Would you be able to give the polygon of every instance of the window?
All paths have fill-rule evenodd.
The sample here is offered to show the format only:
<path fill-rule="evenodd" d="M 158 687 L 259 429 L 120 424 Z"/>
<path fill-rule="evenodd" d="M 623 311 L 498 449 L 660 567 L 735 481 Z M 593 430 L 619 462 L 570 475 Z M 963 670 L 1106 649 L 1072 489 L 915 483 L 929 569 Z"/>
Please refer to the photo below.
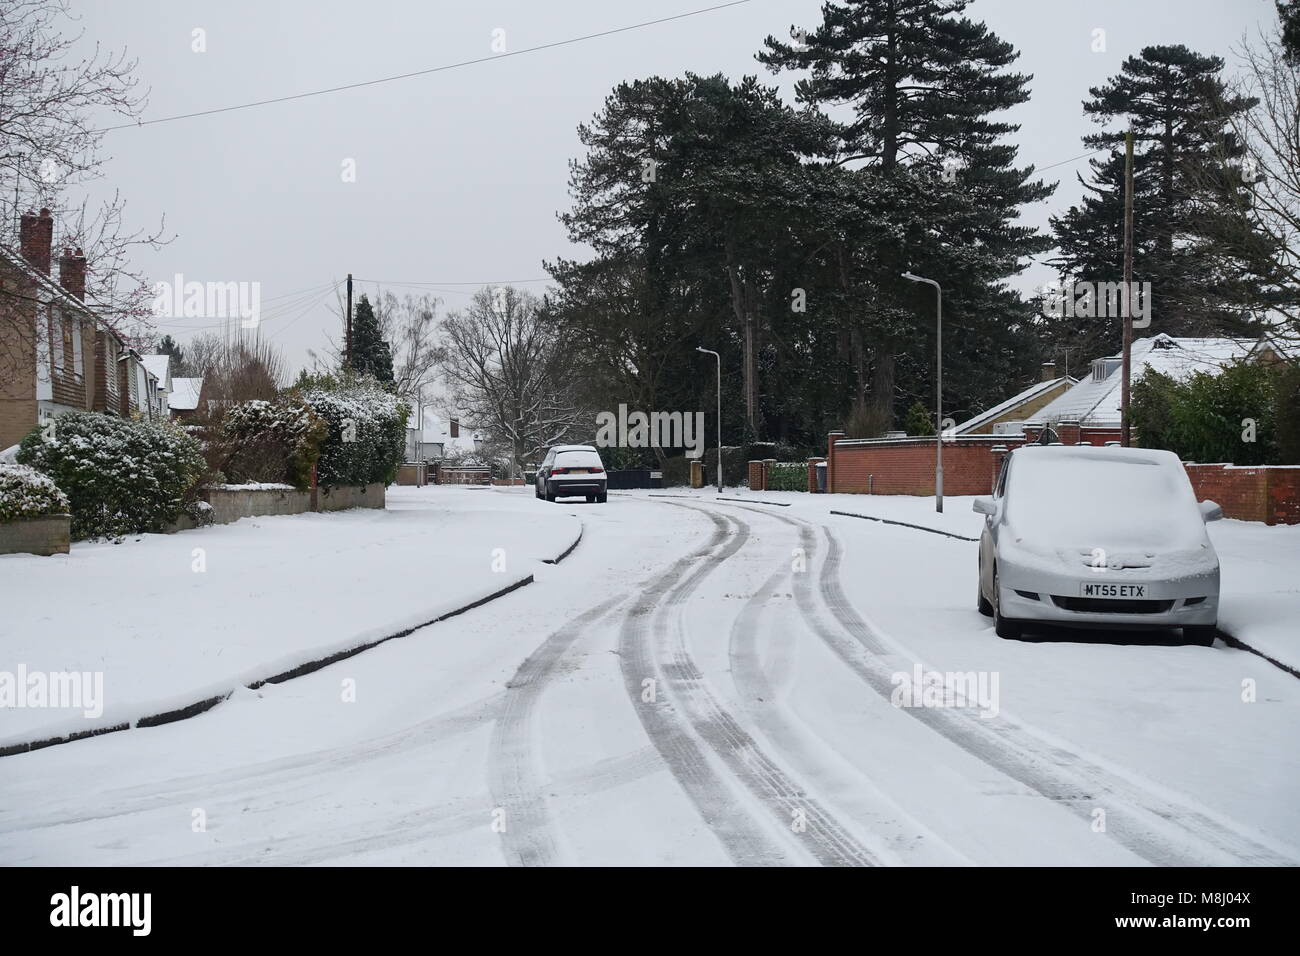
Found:
<path fill-rule="evenodd" d="M 65 332 L 60 310 L 53 306 L 49 306 L 49 317 L 53 357 L 53 366 L 56 371 L 62 372 L 64 367 L 65 343 Z"/>
<path fill-rule="evenodd" d="M 84 374 L 83 342 L 81 322 L 79 318 L 72 318 L 67 322 L 73 358 L 72 369 L 77 378 L 81 379 Z"/>

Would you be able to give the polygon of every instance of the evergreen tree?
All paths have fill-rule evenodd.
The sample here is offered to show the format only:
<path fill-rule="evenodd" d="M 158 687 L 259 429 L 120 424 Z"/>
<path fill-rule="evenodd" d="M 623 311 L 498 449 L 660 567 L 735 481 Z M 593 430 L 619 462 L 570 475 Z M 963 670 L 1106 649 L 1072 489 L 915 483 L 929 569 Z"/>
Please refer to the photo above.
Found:
<path fill-rule="evenodd" d="M 362 294 L 354 310 L 350 367 L 359 373 L 368 374 L 385 384 L 392 385 L 394 381 L 392 357 L 389 344 L 383 340 L 379 323 L 367 296 Z"/>
<path fill-rule="evenodd" d="M 1285 54 L 1292 63 L 1300 63 L 1300 0 L 1275 0 L 1281 28 L 1281 41 Z"/>
<path fill-rule="evenodd" d="M 1246 334 L 1251 323 L 1246 308 L 1261 296 L 1263 279 L 1271 270 L 1267 250 L 1252 242 L 1228 248 L 1211 237 L 1226 230 L 1212 220 L 1222 215 L 1248 216 L 1247 208 L 1227 202 L 1242 187 L 1242 150 L 1230 132 L 1233 117 L 1254 106 L 1254 101 L 1231 92 L 1221 77 L 1223 59 L 1201 55 L 1179 45 L 1148 47 L 1124 61 L 1120 72 L 1101 87 L 1092 88 L 1083 109 L 1102 125 L 1117 127 L 1083 137 L 1088 148 L 1109 150 L 1107 157 L 1091 160 L 1092 183 L 1080 179 L 1087 191 L 1083 201 L 1052 221 L 1060 252 L 1054 263 L 1067 281 L 1118 283 L 1123 278 L 1124 126 L 1134 133 L 1134 283 L 1151 282 L 1152 300 L 1150 333 L 1161 331 L 1176 335 Z M 1071 328 L 1063 338 L 1090 345 L 1096 355 L 1119 348 L 1123 320 L 1113 316 L 1108 319 L 1082 318 L 1061 320 Z"/>
<path fill-rule="evenodd" d="M 157 347 L 157 354 L 165 354 L 169 356 L 169 367 L 172 377 L 182 376 L 185 370 L 183 350 L 169 334 L 163 336 Z"/>
<path fill-rule="evenodd" d="M 1017 128 L 992 116 L 1027 100 L 1029 76 L 1008 71 L 1019 53 L 985 26 L 964 16 L 967 0 L 844 0 L 823 5 L 823 23 L 791 45 L 769 37 L 759 59 L 773 69 L 810 70 L 795 86 L 800 102 L 823 108 L 848 107 L 853 117 L 839 128 L 840 166 L 853 162 L 859 200 L 843 209 L 853 221 L 840 221 L 836 247 L 841 292 L 854 304 L 842 330 L 851 354 L 855 407 L 849 430 L 870 433 L 889 427 L 908 393 L 919 394 L 932 374 L 934 293 L 900 278 L 905 269 L 936 279 L 943 285 L 947 335 L 959 334 L 957 356 L 984 347 L 983 365 L 1011 375 L 1020 358 L 1008 331 L 1027 322 L 1029 313 L 1016 297 L 1006 294 L 1005 280 L 1024 268 L 1023 258 L 1050 248 L 1046 238 L 1016 224 L 1020 206 L 1046 198 L 1053 188 L 1031 179 L 1032 169 L 1014 166 L 1016 149 L 1005 141 Z M 966 375 L 979 375 L 976 365 L 959 363 L 956 376 L 945 379 L 956 388 Z M 865 206 L 874 216 L 865 235 L 861 211 Z"/>

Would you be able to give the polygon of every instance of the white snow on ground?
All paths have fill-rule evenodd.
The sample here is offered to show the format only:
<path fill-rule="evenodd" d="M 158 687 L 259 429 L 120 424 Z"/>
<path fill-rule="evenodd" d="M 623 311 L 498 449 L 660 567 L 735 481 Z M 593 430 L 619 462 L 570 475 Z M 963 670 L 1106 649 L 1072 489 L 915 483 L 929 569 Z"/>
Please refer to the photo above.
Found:
<path fill-rule="evenodd" d="M 0 555 L 0 672 L 103 672 L 105 706 L 99 718 L 86 718 L 81 710 L 26 708 L 0 710 L 0 746 L 105 727 L 182 707 L 344 649 L 392 634 L 489 595 L 533 572 L 539 560 L 554 557 L 570 545 L 580 530 L 579 519 L 558 510 L 522 519 L 505 498 L 455 487 L 389 488 L 387 509 L 252 518 L 172 535 L 146 535 L 120 543 L 74 544 L 69 556 Z"/>
<path fill-rule="evenodd" d="M 1268 526 L 1255 522 L 1224 520 L 1209 524 L 1209 533 L 1221 561 L 1221 600 L 1219 616 L 1220 628 L 1262 653 L 1300 671 L 1300 526 Z"/>
<path fill-rule="evenodd" d="M 537 567 L 537 582 L 488 605 L 288 683 L 242 694 L 193 719 L 0 759 L 0 864 L 266 863 L 271 864 L 676 864 L 873 862 L 887 864 L 1236 864 L 1299 862 L 1300 683 L 1258 657 L 1225 647 L 1184 646 L 1177 635 L 1055 631 L 1004 642 L 975 610 L 975 544 L 828 512 L 854 511 L 974 536 L 981 527 L 968 498 L 949 499 L 945 515 L 934 515 L 932 499 L 730 492 L 726 496 L 790 503 L 788 508 L 714 501 L 715 493 L 612 494 L 608 505 L 545 504 L 523 489 L 461 492 L 479 509 L 466 520 L 530 525 L 577 513 L 584 523 L 583 543 L 561 565 Z M 892 707 L 893 678 L 916 666 L 998 675 L 997 715 L 982 718 L 977 708 Z M 1258 684 L 1255 703 L 1241 699 L 1247 677 Z M 356 702 L 341 699 L 343 681 L 355 682 Z M 1245 529 L 1264 538 L 1280 529 Z"/>

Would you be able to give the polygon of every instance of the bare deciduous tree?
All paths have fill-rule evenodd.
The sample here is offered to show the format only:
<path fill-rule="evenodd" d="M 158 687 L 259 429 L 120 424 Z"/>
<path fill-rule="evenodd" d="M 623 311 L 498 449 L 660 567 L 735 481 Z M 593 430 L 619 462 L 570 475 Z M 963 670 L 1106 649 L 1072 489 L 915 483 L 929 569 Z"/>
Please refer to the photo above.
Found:
<path fill-rule="evenodd" d="M 450 314 L 440 325 L 442 342 L 436 355 L 447 391 L 447 400 L 464 419 L 508 446 L 508 454 L 516 470 L 539 457 L 544 448 L 572 437 L 584 419 L 573 398 L 570 378 L 566 373 L 565 351 L 553 323 L 548 322 L 535 295 L 506 286 L 477 291 L 466 309 Z"/>
<path fill-rule="evenodd" d="M 0 0 L 0 196 L 13 203 L 3 227 L 15 244 L 19 215 L 25 209 L 51 208 L 58 226 L 54 248 L 81 248 L 87 259 L 86 293 L 105 323 L 137 345 L 149 332 L 147 324 L 151 295 L 147 278 L 130 264 L 133 251 L 142 246 L 154 248 L 165 243 L 163 223 L 155 229 L 130 229 L 124 218 L 125 202 L 117 192 L 103 202 L 92 201 L 79 187 L 99 177 L 105 160 L 100 147 L 105 132 L 98 124 L 114 113 L 129 121 L 137 119 L 146 101 L 134 74 L 136 63 L 123 52 L 111 53 L 95 47 L 92 55 L 76 54 L 82 36 L 62 32 L 76 19 L 65 0 Z"/>

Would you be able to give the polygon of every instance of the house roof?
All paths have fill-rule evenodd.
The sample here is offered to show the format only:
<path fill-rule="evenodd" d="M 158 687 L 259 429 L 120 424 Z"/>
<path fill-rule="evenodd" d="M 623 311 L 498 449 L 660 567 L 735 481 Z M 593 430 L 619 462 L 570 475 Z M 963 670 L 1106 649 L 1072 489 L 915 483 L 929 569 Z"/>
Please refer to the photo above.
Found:
<path fill-rule="evenodd" d="M 62 306 L 76 309 L 93 317 L 93 313 L 87 304 L 70 293 L 54 279 L 34 267 L 20 253 L 0 244 L 0 259 L 15 269 L 21 271 L 59 302 Z"/>
<path fill-rule="evenodd" d="M 167 390 L 171 389 L 172 382 L 170 375 L 170 356 L 166 354 L 142 355 L 142 361 L 148 371 L 158 379 L 160 388 Z"/>
<path fill-rule="evenodd" d="M 449 421 L 425 408 L 420 440 L 424 443 L 436 443 L 442 445 L 444 454 L 455 452 L 466 453 L 477 451 L 484 436 L 482 431 L 460 423 L 458 430 L 459 434 L 456 438 L 451 438 Z"/>
<path fill-rule="evenodd" d="M 193 410 L 198 407 L 203 381 L 201 377 L 181 377 L 172 379 L 172 391 L 169 397 L 169 407 L 174 410 L 184 411 Z"/>
<path fill-rule="evenodd" d="M 975 416 L 945 432 L 945 435 L 959 435 L 966 434 L 999 417 L 1008 411 L 1041 395 L 1064 383 L 1073 384 L 1077 381 L 1068 375 L 1037 382 L 1011 398 Z"/>
<path fill-rule="evenodd" d="M 1178 381 L 1187 378 L 1197 371 L 1216 373 L 1230 363 L 1245 358 L 1253 349 L 1256 340 L 1245 338 L 1174 338 L 1163 334 L 1135 340 L 1131 352 L 1131 377 L 1134 382 L 1150 368 Z M 1090 375 L 1036 413 L 1033 419 L 1046 422 L 1075 421 L 1092 426 L 1119 425 L 1122 377 L 1118 365 L 1121 355 L 1105 357 L 1116 365 L 1104 378 L 1096 379 Z"/>

